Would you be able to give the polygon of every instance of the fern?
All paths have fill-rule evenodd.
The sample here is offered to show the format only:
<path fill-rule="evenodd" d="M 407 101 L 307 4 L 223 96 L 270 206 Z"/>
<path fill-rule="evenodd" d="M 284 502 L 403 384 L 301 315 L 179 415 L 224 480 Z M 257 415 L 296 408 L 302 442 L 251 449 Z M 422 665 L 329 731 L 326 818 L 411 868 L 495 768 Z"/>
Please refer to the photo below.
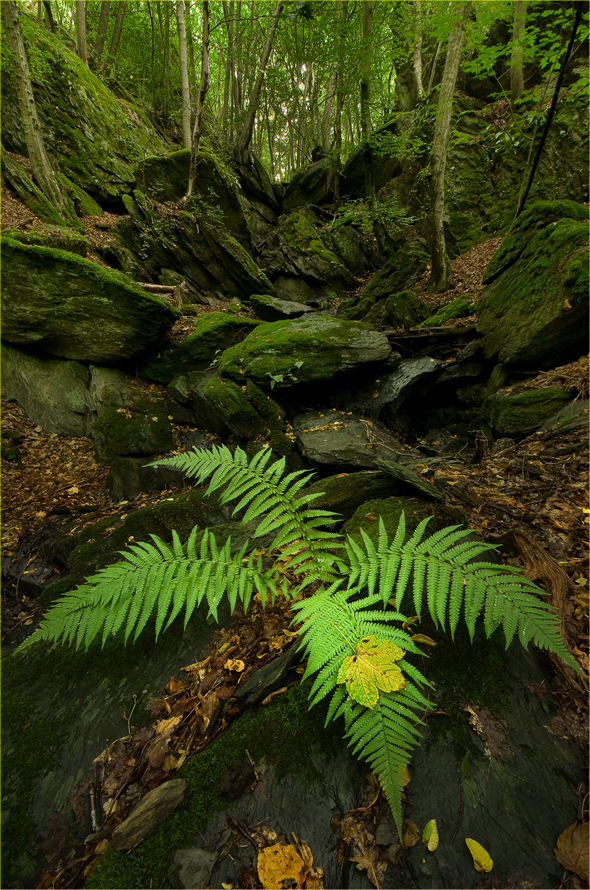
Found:
<path fill-rule="evenodd" d="M 185 625 L 204 600 L 213 617 L 226 593 L 233 611 L 239 599 L 246 610 L 254 592 L 259 592 L 263 605 L 277 596 L 280 576 L 284 577 L 281 592 L 294 597 L 314 581 L 316 592 L 292 605 L 308 660 L 305 677 L 313 676 L 309 707 L 329 696 L 326 722 L 343 716 L 349 745 L 378 773 L 401 835 L 401 795 L 412 750 L 419 742 L 421 715 L 430 704 L 422 691 L 430 684 L 410 660 L 420 651 L 401 625 L 407 620 L 400 608 L 410 599 L 418 616 L 427 611 L 434 621 L 453 636 L 462 613 L 472 639 L 478 615 L 483 611 L 485 632 L 489 636 L 502 625 L 507 647 L 516 635 L 526 648 L 530 640 L 556 654 L 576 670 L 580 670 L 562 640 L 556 611 L 539 598 L 544 593 L 518 569 L 478 560 L 491 546 L 472 539 L 470 531 L 454 526 L 425 537 L 428 520 L 424 520 L 407 540 L 403 514 L 391 542 L 381 519 L 376 546 L 363 531 L 360 542 L 325 531 L 337 514 L 309 506 L 318 495 L 303 490 L 313 475 L 304 471 L 284 475 L 285 459 L 272 462 L 270 449 L 259 452 L 250 462 L 239 447 L 233 455 L 226 447 L 197 450 L 155 463 L 177 467 L 200 483 L 209 479 L 208 494 L 223 488 L 221 503 L 235 502 L 233 515 L 245 511 L 241 521 L 256 523 L 252 539 L 272 539 L 263 549 L 249 548 L 248 541 L 235 553 L 230 538 L 220 547 L 209 528 L 199 536 L 196 525 L 184 546 L 174 531 L 171 546 L 156 536 L 121 553 L 122 560 L 99 571 L 52 606 L 38 630 L 20 648 L 45 640 L 88 646 L 101 634 L 102 644 L 112 634 L 121 634 L 125 642 L 136 639 L 153 618 L 156 638 L 183 612 Z M 371 649 L 396 654 L 388 669 L 399 689 L 391 685 L 372 686 L 371 701 L 338 677 L 348 663 L 370 683 L 380 674 L 369 654 Z M 300 580 L 291 591 L 284 581 L 286 564 Z"/>

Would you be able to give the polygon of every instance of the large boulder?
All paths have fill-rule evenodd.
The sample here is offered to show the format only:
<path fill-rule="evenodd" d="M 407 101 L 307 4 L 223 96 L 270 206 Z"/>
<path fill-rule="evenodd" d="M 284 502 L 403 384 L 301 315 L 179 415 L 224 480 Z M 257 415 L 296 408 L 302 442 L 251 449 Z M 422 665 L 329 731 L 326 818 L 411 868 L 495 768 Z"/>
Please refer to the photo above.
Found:
<path fill-rule="evenodd" d="M 403 452 L 403 444 L 385 427 L 379 423 L 349 412 L 324 409 L 297 415 L 293 420 L 293 427 L 300 450 L 312 465 L 370 468 L 377 469 L 377 461 L 390 459 L 393 454 Z"/>
<path fill-rule="evenodd" d="M 180 314 L 168 304 L 148 294 L 123 273 L 109 271 L 77 255 L 53 249 L 26 245 L 7 239 L 2 239 L 2 337 L 12 343 L 35 348 L 58 357 L 101 364 L 113 364 L 136 355 L 159 340 L 173 325 Z"/>
<path fill-rule="evenodd" d="M 236 178 L 216 155 L 202 145 L 199 150 L 198 169 L 193 191 L 187 207 L 199 215 L 213 218 L 226 227 L 229 231 L 244 248 L 251 251 L 250 233 L 236 184 Z M 151 157 L 142 162 L 136 170 L 137 186 L 151 198 L 160 202 L 175 201 L 185 196 L 188 182 L 191 152 L 189 148 L 171 153 L 163 157 Z"/>
<path fill-rule="evenodd" d="M 326 157 L 318 160 L 309 165 L 306 169 L 296 174 L 286 188 L 283 198 L 283 207 L 286 214 L 302 206 L 319 203 L 324 200 L 330 195 L 333 172 L 333 160 Z"/>
<path fill-rule="evenodd" d="M 485 353 L 488 358 L 496 356 L 504 365 L 528 368 L 547 369 L 576 360 L 580 354 L 586 352 L 589 315 L 588 294 L 588 207 L 567 201 L 557 202 L 537 202 L 522 214 L 513 232 L 507 237 L 487 268 L 484 278 L 485 288 L 478 304 L 478 327 L 484 336 Z"/>
<path fill-rule="evenodd" d="M 67 48 L 61 39 L 43 28 L 27 15 L 21 15 L 20 19 L 28 55 L 34 97 L 46 148 L 57 161 L 59 167 L 76 185 L 85 190 L 103 206 L 120 207 L 120 194 L 131 190 L 135 178 L 134 169 L 143 157 L 165 150 L 165 144 L 142 109 L 129 100 L 116 97 L 74 52 Z M 22 155 L 28 154 L 9 54 L 3 40 L 2 93 L 2 141 L 6 148 Z"/>
<path fill-rule="evenodd" d="M 45 432 L 66 436 L 83 436 L 87 434 L 87 399 L 90 373 L 84 365 L 76 361 L 44 360 L 12 347 L 5 343 L 2 346 L 2 399 L 16 402 L 22 407 L 33 422 L 40 425 Z"/>
<path fill-rule="evenodd" d="M 251 305 L 258 316 L 264 321 L 269 322 L 297 318 L 308 313 L 313 311 L 312 307 L 305 304 L 294 301 L 280 299 L 266 295 L 253 295 L 250 299 Z"/>
<path fill-rule="evenodd" d="M 205 314 L 197 321 L 194 331 L 178 346 L 168 352 L 164 352 L 141 368 L 141 374 L 147 381 L 169 384 L 176 376 L 208 368 L 220 353 L 244 339 L 260 322 L 255 320 L 220 312 Z"/>
<path fill-rule="evenodd" d="M 526 389 L 519 391 L 520 387 L 515 387 L 515 391 L 500 391 L 489 396 L 482 405 L 482 410 L 486 419 L 499 435 L 525 435 L 537 430 L 547 421 L 567 406 L 572 400 L 572 392 L 556 386 L 537 389 Z"/>
<path fill-rule="evenodd" d="M 372 160 L 374 185 L 377 192 L 382 188 L 393 178 L 399 176 L 402 172 L 402 164 L 396 155 L 397 149 L 396 142 L 391 137 L 395 135 L 397 128 L 397 122 L 390 122 L 372 134 L 370 139 L 373 152 Z M 361 146 L 350 155 L 342 170 L 340 178 L 340 194 L 349 199 L 366 199 L 364 148 Z"/>
<path fill-rule="evenodd" d="M 130 216 L 118 222 L 117 233 L 120 241 L 133 255 L 153 280 L 158 280 L 164 269 L 182 275 L 194 297 L 205 294 L 216 294 L 225 300 L 234 297 L 247 300 L 252 293 L 275 294 L 274 288 L 248 252 L 229 231 L 221 215 L 214 220 L 209 207 L 209 214 L 195 211 L 182 210 L 178 214 L 162 215 L 151 208 L 142 192 L 136 189 L 132 196 L 124 195 L 124 204 Z"/>
<path fill-rule="evenodd" d="M 300 277 L 313 284 L 326 284 L 333 288 L 344 290 L 354 287 L 355 283 L 354 278 L 338 257 L 325 246 L 313 224 L 301 212 L 293 212 L 288 216 L 281 216 L 279 231 L 268 247 L 260 256 L 258 261 L 261 267 L 273 280 L 282 275 Z"/>
<path fill-rule="evenodd" d="M 391 350 L 386 336 L 360 323 L 341 321 L 329 316 L 315 314 L 295 320 L 262 324 L 241 343 L 224 352 L 218 366 L 220 374 L 240 379 L 251 378 L 260 385 L 285 387 L 301 382 L 330 379 L 338 372 L 350 370 L 367 363 L 383 362 L 390 356 Z"/>

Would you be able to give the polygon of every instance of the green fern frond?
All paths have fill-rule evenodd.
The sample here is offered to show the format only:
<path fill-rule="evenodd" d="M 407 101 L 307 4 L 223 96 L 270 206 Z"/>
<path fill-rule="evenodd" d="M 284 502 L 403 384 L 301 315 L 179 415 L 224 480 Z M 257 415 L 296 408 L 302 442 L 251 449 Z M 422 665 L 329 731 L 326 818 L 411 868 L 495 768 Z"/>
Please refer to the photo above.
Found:
<path fill-rule="evenodd" d="M 230 539 L 219 549 L 212 533 L 206 530 L 202 539 L 199 554 L 185 555 L 176 540 L 172 547 L 153 535 L 153 544 L 145 542 L 134 545 L 121 554 L 124 560 L 101 570 L 76 589 L 60 598 L 48 612 L 37 631 L 24 642 L 21 649 L 41 640 L 60 640 L 87 648 L 101 630 L 103 645 L 109 635 L 123 629 L 126 643 L 133 632 L 135 641 L 155 612 L 156 616 L 156 640 L 164 626 L 168 627 L 181 611 L 185 609 L 185 626 L 196 608 L 205 600 L 213 617 L 217 618 L 217 607 L 227 592 L 232 610 L 239 595 L 246 609 L 253 592 L 259 591 L 264 604 L 267 596 L 276 597 L 275 571 L 263 571 L 261 559 L 250 554 L 246 564 L 244 558 L 248 542 L 232 557 Z"/>

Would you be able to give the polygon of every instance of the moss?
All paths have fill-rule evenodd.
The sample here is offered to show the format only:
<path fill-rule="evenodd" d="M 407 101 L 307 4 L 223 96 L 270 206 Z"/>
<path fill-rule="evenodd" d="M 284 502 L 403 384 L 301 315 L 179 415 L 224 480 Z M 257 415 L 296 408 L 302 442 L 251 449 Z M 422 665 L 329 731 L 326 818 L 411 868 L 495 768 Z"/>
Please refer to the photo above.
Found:
<path fill-rule="evenodd" d="M 7 229 L 3 236 L 9 239 L 18 241 L 25 244 L 62 250 L 85 257 L 87 252 L 88 242 L 87 238 L 61 227 L 50 227 L 43 230 L 31 230 L 25 233 L 15 229 Z"/>
<path fill-rule="evenodd" d="M 143 888 L 151 885 L 155 888 L 165 886 L 172 851 L 194 845 L 195 834 L 204 831 L 214 812 L 227 809 L 228 801 L 219 791 L 220 778 L 225 770 L 240 763 L 248 751 L 255 763 L 266 762 L 273 765 L 278 776 L 291 775 L 299 777 L 303 783 L 310 775 L 317 778 L 314 762 L 319 754 L 331 759 L 339 755 L 345 748 L 342 720 L 324 728 L 326 709 L 325 702 L 308 712 L 307 696 L 310 682 L 292 688 L 288 694 L 279 697 L 267 707 L 244 713 L 210 745 L 189 760 L 178 774 L 187 781 L 184 801 L 159 829 L 136 850 L 126 853 L 109 848 L 98 868 L 89 875 L 85 885 L 89 888 Z M 358 764 L 359 781 L 367 768 Z"/>
<path fill-rule="evenodd" d="M 440 325 L 451 319 L 464 317 L 469 315 L 476 310 L 471 301 L 473 297 L 469 295 L 463 295 L 458 297 L 445 306 L 441 307 L 436 313 L 422 322 L 420 326 L 429 325 Z"/>
<path fill-rule="evenodd" d="M 385 302 L 385 307 L 390 324 L 395 327 L 404 327 L 409 328 L 418 325 L 425 317 L 428 313 L 428 309 L 427 305 L 408 290 L 389 295 Z"/>
<path fill-rule="evenodd" d="M 466 513 L 458 508 L 409 497 L 392 497 L 387 499 L 375 498 L 364 502 L 344 525 L 342 530 L 343 534 L 349 534 L 355 541 L 360 541 L 362 537 L 360 532 L 362 528 L 372 541 L 377 542 L 379 526 L 378 518 L 382 519 L 390 539 L 395 535 L 403 511 L 405 515 L 407 533 L 411 533 L 422 520 L 428 516 L 432 517 L 427 528 L 427 533 L 431 534 L 443 527 L 465 523 L 467 519 Z"/>
<path fill-rule="evenodd" d="M 214 377 L 205 386 L 203 394 L 207 402 L 233 434 L 244 439 L 253 439 L 262 433 L 264 428 L 263 422 L 242 391 L 234 382 Z"/>
<path fill-rule="evenodd" d="M 483 409 L 486 417 L 497 432 L 508 435 L 526 434 L 534 431 L 568 404 L 572 399 L 572 394 L 567 390 L 557 387 L 548 387 L 514 394 L 501 392 L 492 395 L 484 404 Z"/>
<path fill-rule="evenodd" d="M 202 316 L 196 324 L 194 332 L 173 350 L 160 356 L 141 368 L 140 373 L 147 381 L 167 384 L 177 375 L 210 367 L 220 351 L 244 339 L 259 323 L 255 320 L 232 316 L 222 312 L 217 312 Z"/>
<path fill-rule="evenodd" d="M 290 455 L 293 451 L 293 444 L 285 433 L 285 410 L 266 393 L 261 390 L 253 381 L 248 380 L 246 384 L 246 391 L 248 398 L 260 417 L 264 420 L 269 432 L 268 441 L 274 453 L 279 457 Z"/>
<path fill-rule="evenodd" d="M 167 416 L 161 409 L 152 416 L 137 414 L 128 417 L 114 408 L 107 408 L 92 424 L 92 433 L 98 458 L 107 461 L 116 456 L 125 455 L 143 455 L 164 453 L 173 450 L 174 444 L 171 426 Z"/>

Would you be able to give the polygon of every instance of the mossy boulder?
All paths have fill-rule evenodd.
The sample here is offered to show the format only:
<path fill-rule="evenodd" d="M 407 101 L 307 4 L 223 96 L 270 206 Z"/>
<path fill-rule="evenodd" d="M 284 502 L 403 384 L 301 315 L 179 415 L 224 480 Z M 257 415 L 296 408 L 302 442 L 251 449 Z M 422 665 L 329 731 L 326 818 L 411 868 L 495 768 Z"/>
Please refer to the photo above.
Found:
<path fill-rule="evenodd" d="M 467 294 L 458 297 L 446 305 L 440 308 L 435 314 L 430 316 L 424 321 L 422 321 L 420 326 L 431 325 L 441 325 L 452 319 L 466 317 L 477 310 L 472 301 L 473 297 Z"/>
<path fill-rule="evenodd" d="M 224 225 L 243 247 L 251 251 L 250 233 L 240 198 L 237 178 L 215 154 L 204 146 L 200 146 L 197 175 L 193 192 L 186 207 L 198 216 L 207 217 Z M 185 196 L 188 181 L 191 150 L 186 148 L 161 157 L 149 157 L 136 168 L 136 177 L 139 188 L 150 197 L 160 202 L 175 201 Z"/>
<path fill-rule="evenodd" d="M 107 462 L 117 456 L 162 454 L 174 449 L 175 445 L 170 422 L 165 414 L 156 415 L 134 414 L 123 409 L 106 408 L 91 425 L 90 432 L 98 461 Z"/>
<path fill-rule="evenodd" d="M 416 497 L 395 496 L 386 498 L 372 498 L 360 505 L 353 515 L 344 525 L 342 530 L 343 534 L 350 534 L 353 539 L 360 542 L 362 538 L 361 529 L 365 532 L 373 543 L 377 545 L 380 517 L 391 540 L 396 532 L 402 514 L 404 512 L 407 532 L 411 533 L 423 519 L 429 516 L 433 517 L 428 524 L 428 533 L 431 534 L 447 526 L 466 523 L 467 515 L 462 509 L 452 506 L 445 506 L 438 502 L 427 501 Z"/>
<path fill-rule="evenodd" d="M 88 239 L 81 235 L 67 228 L 55 226 L 49 226 L 40 230 L 35 229 L 27 232 L 22 232 L 16 229 L 9 229 L 4 232 L 4 237 L 24 244 L 50 248 L 64 251 L 86 257 L 88 248 Z"/>
<path fill-rule="evenodd" d="M 389 137 L 397 131 L 397 122 L 389 122 L 372 134 L 370 140 L 373 150 L 372 161 L 375 190 L 377 192 L 387 184 L 391 179 L 400 175 L 403 169 L 402 164 L 396 154 L 393 142 L 389 141 Z M 353 151 L 344 165 L 340 177 L 340 196 L 355 200 L 366 198 L 364 146 Z"/>
<path fill-rule="evenodd" d="M 339 317 L 354 320 L 364 318 L 377 301 L 398 293 L 416 283 L 423 274 L 430 259 L 421 242 L 411 242 L 402 247 L 389 259 L 378 273 L 373 276 L 358 298 L 345 301 L 341 304 L 338 310 Z"/>
<path fill-rule="evenodd" d="M 522 435 L 530 433 L 540 428 L 544 423 L 569 404 L 572 400 L 572 394 L 568 391 L 558 387 L 549 387 L 540 389 L 532 389 L 519 392 L 507 392 L 501 391 L 490 396 L 484 401 L 482 408 L 485 417 L 497 433 L 504 435 Z"/>
<path fill-rule="evenodd" d="M 260 266 L 274 279 L 281 276 L 301 277 L 311 284 L 325 284 L 338 290 L 354 287 L 354 278 L 335 253 L 331 252 L 322 241 L 316 228 L 303 212 L 294 211 L 288 216 L 284 215 L 280 217 L 279 231 L 259 257 Z"/>
<path fill-rule="evenodd" d="M 252 295 L 250 299 L 250 303 L 255 312 L 261 319 L 267 322 L 297 318 L 303 315 L 313 311 L 312 307 L 293 301 L 283 300 L 267 295 Z"/>
<path fill-rule="evenodd" d="M 385 336 L 360 323 L 341 321 L 334 317 L 315 314 L 292 321 L 283 321 L 261 325 L 240 344 L 225 351 L 221 357 L 218 367 L 220 374 L 240 380 L 246 377 L 263 386 L 287 387 L 296 383 L 329 379 L 338 372 L 352 369 L 364 364 L 385 361 L 392 352 Z"/>
<path fill-rule="evenodd" d="M 589 318 L 588 233 L 588 208 L 569 202 L 538 202 L 521 216 L 513 232 L 495 255 L 486 273 L 487 285 L 478 304 L 478 329 L 483 333 L 486 357 L 497 357 L 505 366 L 546 369 L 575 360 L 587 350 L 587 335 Z"/>
<path fill-rule="evenodd" d="M 133 196 L 125 195 L 123 203 L 130 217 L 121 220 L 117 227 L 117 236 L 123 246 L 133 253 L 135 260 L 153 280 L 158 280 L 164 269 L 180 274 L 185 281 L 194 300 L 201 299 L 203 294 L 217 294 L 217 298 L 247 300 L 252 293 L 276 295 L 273 286 L 245 248 L 232 235 L 224 223 L 222 213 L 215 222 L 211 215 L 184 210 L 176 215 L 164 216 L 151 208 L 141 191 L 135 189 Z"/>
<path fill-rule="evenodd" d="M 285 213 L 290 213 L 300 207 L 310 204 L 319 204 L 330 195 L 333 170 L 333 160 L 327 157 L 314 162 L 302 171 L 295 174 L 285 191 L 283 198 L 283 206 Z"/>
<path fill-rule="evenodd" d="M 86 366 L 75 361 L 45 360 L 2 343 L 2 399 L 16 402 L 22 407 L 33 422 L 40 425 L 46 433 L 54 433 L 65 436 L 83 436 L 87 434 L 87 403 L 90 375 Z"/>
<path fill-rule="evenodd" d="M 324 229 L 321 233 L 321 238 L 326 248 L 336 255 L 350 272 L 356 276 L 361 276 L 366 272 L 368 265 L 368 258 L 365 251 L 361 233 L 354 225 L 339 225 L 328 231 Z"/>
<path fill-rule="evenodd" d="M 23 166 L 4 151 L 2 151 L 2 174 L 10 187 L 37 218 L 48 224 L 56 226 L 65 226 L 67 222 L 56 208 L 35 185 L 26 172 Z"/>
<path fill-rule="evenodd" d="M 190 335 L 177 347 L 152 360 L 140 369 L 141 377 L 152 382 L 167 384 L 179 375 L 193 371 L 206 369 L 223 351 L 241 341 L 261 322 L 255 320 L 239 317 L 220 312 L 205 314 L 197 321 L 194 332 Z"/>
<path fill-rule="evenodd" d="M 104 206 L 119 206 L 121 194 L 130 190 L 135 180 L 134 169 L 142 158 L 165 150 L 165 145 L 143 110 L 131 102 L 116 97 L 74 52 L 68 49 L 59 37 L 46 30 L 29 16 L 21 16 L 21 25 L 27 50 L 34 96 L 45 145 L 50 155 L 57 159 L 62 172 Z M 2 40 L 2 68 L 3 144 L 7 149 L 23 155 L 27 154 L 10 57 L 3 35 Z"/>
<path fill-rule="evenodd" d="M 109 271 L 75 254 L 53 249 L 24 244 L 2 238 L 2 294 L 3 338 L 12 343 L 34 348 L 59 357 L 103 364 L 112 364 L 135 356 L 157 341 L 171 328 L 179 313 L 168 304 L 148 294 L 122 273 Z"/>
<path fill-rule="evenodd" d="M 389 323 L 394 327 L 401 327 L 410 328 L 416 326 L 422 321 L 429 311 L 426 303 L 407 290 L 404 290 L 386 297 L 385 306 Z"/>
<path fill-rule="evenodd" d="M 254 439 L 264 431 L 264 423 L 245 395 L 237 384 L 230 380 L 214 377 L 205 385 L 203 393 L 205 399 L 224 425 L 235 435 L 244 440 Z"/>

